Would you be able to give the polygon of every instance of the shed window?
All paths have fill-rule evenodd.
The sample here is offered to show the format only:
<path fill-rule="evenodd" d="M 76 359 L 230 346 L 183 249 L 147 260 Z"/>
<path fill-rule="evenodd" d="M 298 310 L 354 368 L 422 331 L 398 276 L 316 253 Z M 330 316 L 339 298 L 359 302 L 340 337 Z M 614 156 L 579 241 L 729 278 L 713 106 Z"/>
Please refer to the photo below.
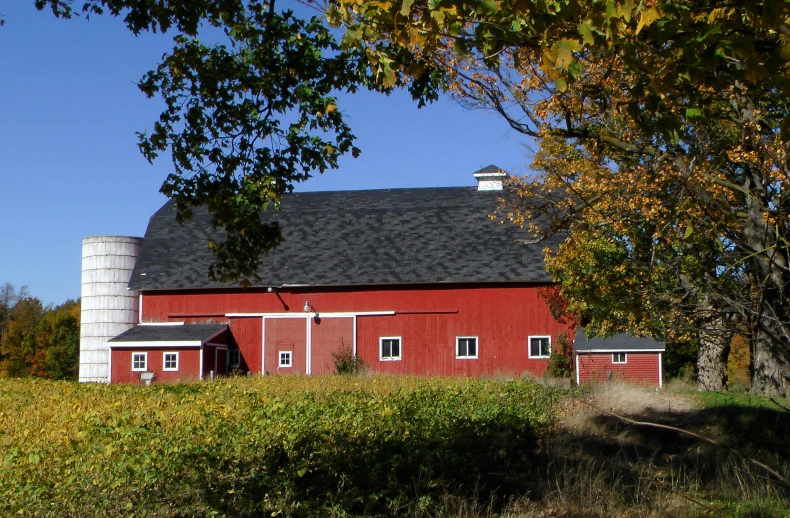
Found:
<path fill-rule="evenodd" d="M 456 342 L 456 358 L 461 359 L 461 358 L 474 359 L 478 357 L 477 337 L 457 337 Z"/>
<path fill-rule="evenodd" d="M 612 356 L 612 363 L 615 364 L 623 364 L 627 363 L 627 354 L 624 352 L 620 352 L 618 353 L 613 353 Z"/>
<path fill-rule="evenodd" d="M 228 352 L 228 367 L 232 369 L 239 368 L 240 366 L 240 350 L 236 349 L 230 349 Z"/>
<path fill-rule="evenodd" d="M 529 358 L 546 358 L 550 357 L 551 351 L 551 341 L 550 336 L 531 336 L 529 339 Z"/>
<path fill-rule="evenodd" d="M 147 352 L 141 353 L 132 353 L 132 371 L 147 371 Z"/>
<path fill-rule="evenodd" d="M 279 356 L 279 367 L 292 367 L 292 351 L 280 351 Z"/>
<path fill-rule="evenodd" d="M 165 352 L 163 355 L 163 371 L 178 371 L 179 367 L 178 364 L 179 356 L 179 352 Z"/>
<path fill-rule="evenodd" d="M 380 337 L 380 360 L 386 361 L 401 360 L 401 337 Z"/>

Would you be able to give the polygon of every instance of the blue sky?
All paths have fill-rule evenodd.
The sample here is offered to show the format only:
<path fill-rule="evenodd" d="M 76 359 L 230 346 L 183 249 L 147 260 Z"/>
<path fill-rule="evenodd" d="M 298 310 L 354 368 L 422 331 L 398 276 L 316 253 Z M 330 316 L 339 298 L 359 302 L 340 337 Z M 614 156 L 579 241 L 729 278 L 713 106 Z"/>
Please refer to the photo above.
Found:
<path fill-rule="evenodd" d="M 0 249 L 0 284 L 28 285 L 31 293 L 44 301 L 58 304 L 80 295 L 81 239 L 93 235 L 144 235 L 149 216 L 167 200 L 158 189 L 172 167 L 167 156 L 150 165 L 137 150 L 135 132 L 150 129 L 163 104 L 157 99 L 146 99 L 134 83 L 170 48 L 171 35 L 132 35 L 119 20 L 107 17 L 58 21 L 51 13 L 36 11 L 31 0 L 16 0 L 0 5 L 0 13 L 7 23 L 0 30 L 0 208 L 2 212 L 2 245 Z M 403 91 L 389 96 L 367 92 L 341 96 L 338 103 L 351 125 L 363 154 L 358 158 L 344 157 L 339 168 L 297 186 L 297 191 L 474 185 L 473 171 L 492 163 L 514 174 L 525 174 L 529 162 L 523 136 L 509 130 L 504 121 L 490 112 L 465 110 L 447 98 L 420 110 Z"/>

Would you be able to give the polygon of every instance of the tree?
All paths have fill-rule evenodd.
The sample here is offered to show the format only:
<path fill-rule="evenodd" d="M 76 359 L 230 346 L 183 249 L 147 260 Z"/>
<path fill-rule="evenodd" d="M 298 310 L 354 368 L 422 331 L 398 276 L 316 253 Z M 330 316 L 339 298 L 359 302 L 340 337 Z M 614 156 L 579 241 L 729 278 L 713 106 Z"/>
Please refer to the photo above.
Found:
<path fill-rule="evenodd" d="M 719 386 L 727 380 L 722 365 L 735 319 L 748 326 L 752 347 L 754 391 L 790 394 L 790 306 L 785 289 L 790 280 L 788 234 L 787 154 L 790 41 L 790 3 L 778 0 L 745 2 L 592 0 L 562 1 L 417 0 L 398 3 L 335 1 L 330 8 L 330 20 L 346 26 L 346 45 L 378 55 L 386 54 L 394 41 L 444 72 L 446 83 L 462 101 L 496 110 L 516 130 L 539 140 L 544 157 L 535 160 L 542 177 L 519 193 L 533 196 L 539 188 L 563 189 L 563 200 L 531 204 L 528 214 L 511 211 L 514 221 L 543 207 L 555 215 L 552 228 L 570 231 L 570 239 L 548 261 L 570 300 L 581 306 L 596 302 L 600 325 L 648 331 L 696 331 L 703 375 Z M 582 269 L 580 259 L 592 255 L 599 260 Z M 603 293 L 586 288 L 606 286 Z M 596 274 L 601 282 L 588 282 Z"/>
<path fill-rule="evenodd" d="M 29 375 L 29 359 L 35 355 L 36 351 L 35 331 L 44 314 L 45 310 L 40 300 L 34 297 L 25 297 L 18 300 L 9 314 L 8 325 L 0 343 L 0 377 L 24 377 Z"/>
<path fill-rule="evenodd" d="M 421 102 L 436 98 L 437 93 L 430 67 L 422 66 L 407 51 L 372 63 L 361 49 L 341 48 L 333 32 L 317 16 L 301 20 L 290 11 L 276 9 L 275 0 L 171 0 L 159 2 L 140 2 L 136 0 L 87 0 L 77 3 L 86 16 L 105 14 L 122 17 L 128 28 L 136 34 L 145 31 L 175 31 L 173 50 L 137 84 L 145 95 L 162 97 L 166 106 L 150 133 L 139 132 L 139 149 L 150 162 L 167 149 L 173 157 L 174 170 L 163 183 L 161 191 L 176 202 L 178 220 L 190 218 L 192 206 L 206 205 L 216 226 L 225 229 L 225 240 L 207 243 L 217 256 L 208 275 L 223 281 L 254 279 L 264 253 L 278 245 L 282 238 L 278 224 L 261 222 L 260 211 L 278 207 L 281 195 L 292 190 L 295 183 L 337 166 L 338 158 L 345 153 L 358 154 L 353 135 L 334 96 L 338 90 L 354 91 L 362 87 L 389 92 L 395 85 L 404 84 L 403 75 L 396 76 L 390 58 L 409 68 L 411 94 Z M 34 0 L 39 10 L 48 7 L 57 17 L 68 18 L 81 14 L 72 0 Z M 226 38 L 220 43 L 208 44 L 198 39 L 202 27 L 218 28 Z"/>
<path fill-rule="evenodd" d="M 35 352 L 26 358 L 30 375 L 52 379 L 78 379 L 79 362 L 80 322 L 80 305 L 78 301 L 68 300 L 60 306 L 47 310 L 37 324 L 34 332 Z"/>

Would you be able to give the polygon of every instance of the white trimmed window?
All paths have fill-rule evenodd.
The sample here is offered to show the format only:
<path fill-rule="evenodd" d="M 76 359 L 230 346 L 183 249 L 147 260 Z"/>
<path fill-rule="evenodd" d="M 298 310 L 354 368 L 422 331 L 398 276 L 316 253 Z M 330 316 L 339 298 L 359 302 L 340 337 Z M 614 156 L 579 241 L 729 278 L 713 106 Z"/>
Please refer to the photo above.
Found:
<path fill-rule="evenodd" d="M 147 371 L 147 352 L 143 352 L 139 353 L 132 353 L 132 371 Z"/>
<path fill-rule="evenodd" d="M 549 358 L 551 353 L 551 336 L 529 336 L 529 358 Z"/>
<path fill-rule="evenodd" d="M 292 367 L 292 351 L 279 351 L 279 367 Z"/>
<path fill-rule="evenodd" d="M 626 364 L 627 362 L 627 353 L 623 352 L 618 352 L 620 353 L 613 353 L 612 356 L 612 363 L 615 364 Z"/>
<path fill-rule="evenodd" d="M 179 352 L 163 352 L 163 371 L 179 371 Z"/>
<path fill-rule="evenodd" d="M 476 359 L 478 356 L 478 341 L 477 337 L 456 337 L 456 359 Z"/>
<path fill-rule="evenodd" d="M 240 366 L 240 350 L 236 349 L 229 349 L 228 352 L 228 367 L 232 369 L 239 368 Z"/>
<path fill-rule="evenodd" d="M 380 337 L 380 361 L 390 361 L 401 360 L 401 337 Z"/>

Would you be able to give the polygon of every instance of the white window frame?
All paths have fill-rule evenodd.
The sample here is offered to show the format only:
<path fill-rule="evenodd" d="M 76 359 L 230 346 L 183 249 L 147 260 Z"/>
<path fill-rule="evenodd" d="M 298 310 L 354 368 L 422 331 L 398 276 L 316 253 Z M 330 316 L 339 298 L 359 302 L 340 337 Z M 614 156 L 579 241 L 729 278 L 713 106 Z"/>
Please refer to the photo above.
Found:
<path fill-rule="evenodd" d="M 132 352 L 132 363 L 131 361 L 132 368 L 132 372 L 146 372 L 148 367 L 148 352 Z M 136 368 L 135 365 L 136 361 L 134 357 L 142 355 L 144 366 L 141 368 Z"/>
<path fill-rule="evenodd" d="M 179 352 L 168 351 L 163 353 L 162 363 L 163 371 L 174 372 L 178 372 L 180 364 L 179 357 Z M 167 367 L 167 355 L 175 355 L 175 367 Z"/>
<path fill-rule="evenodd" d="M 241 364 L 241 353 L 239 349 L 228 349 L 227 363 L 227 367 L 233 369 L 240 368 Z M 237 361 L 235 362 L 232 361 L 232 356 L 234 352 L 237 357 Z"/>
<path fill-rule="evenodd" d="M 627 364 L 627 353 L 625 352 L 613 352 L 612 355 L 612 364 Z M 621 361 L 615 358 L 618 356 L 622 356 L 622 361 Z"/>
<path fill-rule="evenodd" d="M 456 336 L 455 351 L 456 359 L 478 359 L 480 345 L 479 340 L 477 336 Z M 475 340 L 475 355 L 459 355 L 459 348 L 461 340 Z M 468 352 L 468 345 L 467 347 L 467 354 Z"/>
<path fill-rule="evenodd" d="M 379 349 L 380 357 L 380 361 L 400 361 L 402 358 L 402 337 L 398 336 L 394 336 L 392 337 L 380 337 Z M 390 346 L 390 356 L 384 356 L 383 345 L 385 340 L 397 340 L 398 344 L 398 352 L 397 356 L 391 354 L 393 349 Z"/>
<path fill-rule="evenodd" d="M 535 335 L 528 337 L 528 358 L 533 359 L 546 359 L 550 358 L 552 347 L 551 335 Z M 532 343 L 533 339 L 548 339 L 548 354 L 544 355 L 532 355 Z"/>
<path fill-rule="evenodd" d="M 291 368 L 293 365 L 293 358 L 292 351 L 278 351 L 278 367 L 283 368 Z M 288 362 L 287 364 L 283 364 L 283 354 L 287 354 Z"/>

